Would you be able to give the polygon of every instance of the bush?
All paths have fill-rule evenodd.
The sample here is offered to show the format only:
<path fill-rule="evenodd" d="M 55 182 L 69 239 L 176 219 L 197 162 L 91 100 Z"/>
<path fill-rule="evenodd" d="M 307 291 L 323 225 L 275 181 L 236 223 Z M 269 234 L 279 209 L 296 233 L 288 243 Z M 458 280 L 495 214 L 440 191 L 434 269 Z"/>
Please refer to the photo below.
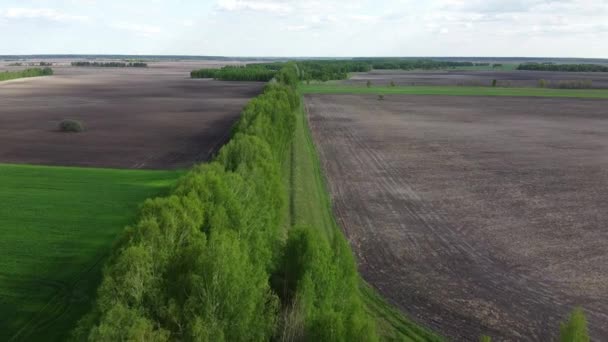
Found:
<path fill-rule="evenodd" d="M 395 87 L 396 85 L 394 81 L 391 81 L 390 83 L 390 87 Z"/>
<path fill-rule="evenodd" d="M 367 88 L 371 88 L 372 84 L 372 82 L 368 80 L 366 83 Z"/>
<path fill-rule="evenodd" d="M 384 96 L 385 95 L 381 94 L 379 95 L 378 96 L 378 100 L 380 101 L 384 100 Z"/>
<path fill-rule="evenodd" d="M 494 79 L 492 81 L 492 87 L 496 87 L 497 85 L 497 81 L 498 80 Z"/>
<path fill-rule="evenodd" d="M 68 120 L 64 120 L 59 123 L 59 130 L 62 132 L 75 132 L 75 133 L 84 131 L 84 127 L 82 123 L 79 121 L 66 119 Z"/>
<path fill-rule="evenodd" d="M 546 88 L 547 84 L 547 83 L 544 79 L 540 79 L 538 82 L 538 87 L 541 88 Z"/>
<path fill-rule="evenodd" d="M 589 342 L 590 338 L 588 334 L 587 323 L 583 310 L 580 308 L 576 308 L 571 314 L 568 321 L 561 324 L 560 329 L 560 342 Z"/>

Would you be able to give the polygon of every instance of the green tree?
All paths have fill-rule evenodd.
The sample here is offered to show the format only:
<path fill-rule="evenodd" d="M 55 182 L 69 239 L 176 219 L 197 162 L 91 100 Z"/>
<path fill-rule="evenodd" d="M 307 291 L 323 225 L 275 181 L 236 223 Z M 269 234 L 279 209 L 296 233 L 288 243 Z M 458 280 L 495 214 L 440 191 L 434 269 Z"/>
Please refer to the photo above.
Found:
<path fill-rule="evenodd" d="M 589 342 L 590 340 L 588 333 L 587 323 L 585 315 L 582 308 L 575 308 L 571 314 L 568 320 L 560 325 L 560 342 Z"/>
<path fill-rule="evenodd" d="M 372 85 L 372 83 L 369 79 L 366 83 L 366 85 L 369 89 Z"/>

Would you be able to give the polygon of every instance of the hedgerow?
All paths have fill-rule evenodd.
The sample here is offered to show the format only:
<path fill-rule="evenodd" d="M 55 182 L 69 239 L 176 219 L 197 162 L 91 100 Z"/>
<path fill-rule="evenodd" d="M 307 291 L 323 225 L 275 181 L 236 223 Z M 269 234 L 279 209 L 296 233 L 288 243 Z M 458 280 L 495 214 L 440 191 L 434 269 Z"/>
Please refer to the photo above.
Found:
<path fill-rule="evenodd" d="M 287 297 L 269 280 L 279 278 L 286 272 L 285 266 L 295 264 L 288 252 L 299 233 L 313 243 L 315 236 L 295 229 L 286 244 L 284 232 L 287 195 L 280 169 L 295 129 L 295 109 L 299 107 L 299 98 L 295 90 L 298 80 L 295 65 L 289 64 L 277 73 L 276 81 L 268 84 L 263 93 L 248 104 L 233 131 L 233 136 L 211 163 L 196 166 L 179 181 L 169 196 L 147 200 L 141 208 L 137 223 L 127 228 L 107 262 L 94 309 L 80 321 L 73 334 L 75 340 L 105 341 L 123 340 L 162 341 L 173 340 L 196 341 L 230 341 L 269 340 L 280 335 L 277 329 L 280 315 L 295 297 Z M 367 325 L 357 323 L 367 321 L 358 294 L 355 266 L 347 244 L 337 254 L 329 246 L 315 243 L 298 250 L 309 261 L 298 266 L 303 278 L 290 278 L 289 285 L 306 311 L 305 336 L 332 336 L 344 341 Z"/>
<path fill-rule="evenodd" d="M 195 70 L 191 72 L 191 78 L 213 78 L 218 80 L 231 81 L 255 81 L 268 82 L 276 76 L 278 71 L 274 69 L 273 64 L 264 65 L 252 64 L 253 65 L 241 66 L 226 66 L 219 69 L 205 69 Z"/>
<path fill-rule="evenodd" d="M 43 76 L 53 75 L 53 69 L 46 67 L 44 68 L 33 68 L 20 71 L 10 71 L 0 72 L 0 81 L 22 78 L 32 77 Z"/>

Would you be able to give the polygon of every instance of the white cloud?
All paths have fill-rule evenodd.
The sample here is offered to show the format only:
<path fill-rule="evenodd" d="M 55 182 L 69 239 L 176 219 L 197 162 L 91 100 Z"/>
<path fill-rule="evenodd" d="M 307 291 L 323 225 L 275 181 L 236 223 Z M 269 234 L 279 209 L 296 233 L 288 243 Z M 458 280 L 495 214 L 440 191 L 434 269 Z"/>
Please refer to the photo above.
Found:
<path fill-rule="evenodd" d="M 86 16 L 72 15 L 65 13 L 60 12 L 56 10 L 47 8 L 9 8 L 4 10 L 0 10 L 0 17 L 7 19 L 19 20 L 26 19 L 40 19 L 58 22 L 80 21 L 84 21 L 88 19 Z"/>
<path fill-rule="evenodd" d="M 127 31 L 140 35 L 145 36 L 153 36 L 158 34 L 162 32 L 161 28 L 156 26 L 136 24 L 134 23 L 116 23 L 110 26 L 114 28 Z"/>
<path fill-rule="evenodd" d="M 217 2 L 217 6 L 220 10 L 227 11 L 240 11 L 247 10 L 263 12 L 278 13 L 287 13 L 293 10 L 292 6 L 281 1 L 266 1 L 244 0 L 220 0 Z"/>
<path fill-rule="evenodd" d="M 286 32 L 287 31 L 304 31 L 310 29 L 310 26 L 306 25 L 289 25 L 285 27 Z"/>

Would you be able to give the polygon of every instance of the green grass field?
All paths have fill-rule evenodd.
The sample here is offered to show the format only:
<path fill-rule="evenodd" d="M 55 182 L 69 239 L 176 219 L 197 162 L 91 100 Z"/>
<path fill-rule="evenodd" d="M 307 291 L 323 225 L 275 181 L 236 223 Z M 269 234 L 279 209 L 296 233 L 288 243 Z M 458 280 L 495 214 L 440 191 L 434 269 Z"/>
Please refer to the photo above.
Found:
<path fill-rule="evenodd" d="M 182 172 L 178 171 L 154 171 L 56 167 L 0 164 L 0 259 L 0 341 L 49 341 L 64 340 L 77 319 L 88 310 L 98 284 L 102 262 L 113 242 L 124 228 L 135 218 L 138 205 L 147 198 L 164 193 Z"/>
<path fill-rule="evenodd" d="M 291 225 L 303 225 L 317 228 L 321 234 L 330 240 L 337 234 L 343 234 L 334 219 L 331 203 L 314 143 L 311 135 L 303 108 L 298 113 L 298 117 L 295 136 L 293 141 L 290 161 L 291 167 L 290 195 L 291 199 Z M 371 316 L 376 319 L 379 331 L 383 340 L 392 341 L 444 341 L 441 337 L 409 320 L 385 301 L 378 293 L 361 279 L 361 290 L 366 307 Z"/>
<path fill-rule="evenodd" d="M 381 94 L 388 95 L 393 94 L 416 95 L 441 95 L 464 96 L 516 96 L 541 97 L 593 98 L 608 99 L 608 90 L 602 89 L 560 89 L 538 88 L 517 88 L 483 87 L 445 86 L 398 86 L 394 87 L 384 86 L 354 86 L 334 84 L 303 84 L 300 88 L 303 94 Z"/>

